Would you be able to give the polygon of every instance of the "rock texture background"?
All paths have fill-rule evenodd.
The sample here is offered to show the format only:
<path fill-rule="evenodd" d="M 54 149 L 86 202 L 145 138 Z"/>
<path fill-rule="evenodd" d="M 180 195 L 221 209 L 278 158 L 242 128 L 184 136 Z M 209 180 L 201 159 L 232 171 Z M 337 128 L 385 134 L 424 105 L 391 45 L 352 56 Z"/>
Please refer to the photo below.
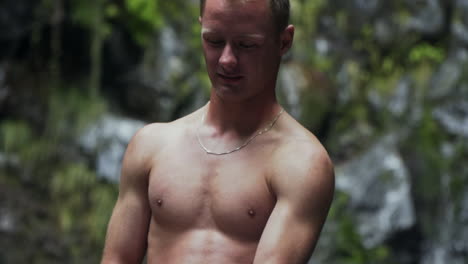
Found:
<path fill-rule="evenodd" d="M 278 81 L 278 94 L 285 108 L 320 138 L 336 164 L 336 195 L 329 217 L 310 263 L 365 264 L 461 264 L 468 261 L 468 1 L 464 0 L 328 0 L 292 0 L 293 21 L 297 30 L 294 48 L 284 61 Z M 69 0 L 3 0 L 0 6 L 0 263 L 98 263 L 100 256 L 107 222 L 116 198 L 120 160 L 127 143 L 135 131 L 146 123 L 169 121 L 189 113 L 207 101 L 209 81 L 205 73 L 199 37 L 198 1 L 97 0 L 93 1 Z"/>

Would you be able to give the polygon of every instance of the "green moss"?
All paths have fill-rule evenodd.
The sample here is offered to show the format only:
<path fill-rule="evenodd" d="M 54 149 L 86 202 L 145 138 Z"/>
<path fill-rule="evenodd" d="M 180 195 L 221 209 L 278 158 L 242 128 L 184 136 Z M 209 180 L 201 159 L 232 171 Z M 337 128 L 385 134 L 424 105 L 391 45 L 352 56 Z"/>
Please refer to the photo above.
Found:
<path fill-rule="evenodd" d="M 382 245 L 371 248 L 366 248 L 363 244 L 362 238 L 356 230 L 357 225 L 353 217 L 348 208 L 349 196 L 342 192 L 337 191 L 329 215 L 329 221 L 335 222 L 337 225 L 337 231 L 334 235 L 335 250 L 334 253 L 333 262 L 339 263 L 360 264 L 367 264 L 371 263 L 376 264 L 381 264 L 388 263 L 390 259 L 391 253 L 390 249 L 386 245 Z"/>
<path fill-rule="evenodd" d="M 440 146 L 442 139 L 441 131 L 435 121 L 431 118 L 430 113 L 426 113 L 421 125 L 417 131 L 414 140 L 411 145 L 415 146 L 427 169 L 425 171 L 424 179 L 420 179 L 415 187 L 419 195 L 425 199 L 423 200 L 429 201 L 437 199 L 440 193 L 441 183 L 441 177 L 444 166 L 444 160 L 441 159 Z"/>
<path fill-rule="evenodd" d="M 447 159 L 447 167 L 451 177 L 449 186 L 451 199 L 454 203 L 455 207 L 455 214 L 459 217 L 462 212 L 463 208 L 463 204 L 466 193 L 466 186 L 468 186 L 468 166 L 466 163 L 466 157 L 468 157 L 468 144 L 462 139 L 454 144 L 455 150 L 455 155 Z"/>
<path fill-rule="evenodd" d="M 410 73 L 414 80 L 417 88 L 426 90 L 433 74 L 434 72 L 434 68 L 437 66 L 432 63 L 426 61 L 422 61 L 411 68 Z"/>
<path fill-rule="evenodd" d="M 49 98 L 48 125 L 48 133 L 55 138 L 67 135 L 73 137 L 80 134 L 88 125 L 94 121 L 96 121 L 107 108 L 106 103 L 103 98 L 96 96 L 94 97 L 87 94 L 86 92 L 74 87 L 69 87 L 51 94 Z"/>
<path fill-rule="evenodd" d="M 370 80 L 369 87 L 370 87 L 375 90 L 383 96 L 384 98 L 389 96 L 395 89 L 400 81 L 402 77 L 402 73 L 400 71 L 396 71 L 393 69 L 388 69 L 388 74 L 374 75 Z"/>
<path fill-rule="evenodd" d="M 118 190 L 116 185 L 102 184 L 98 184 L 91 190 L 90 195 L 90 201 L 92 205 L 87 221 L 87 223 L 90 233 L 91 239 L 95 241 L 98 244 L 102 244 L 104 243 L 107 227 L 108 222 L 110 218 L 115 202 L 117 198 Z"/>
<path fill-rule="evenodd" d="M 302 97 L 303 101 L 307 102 L 302 109 L 302 113 L 300 119 L 301 124 L 312 131 L 314 131 L 319 127 L 321 122 L 323 119 L 325 113 L 328 109 L 328 105 L 324 101 L 319 98 L 314 97 L 310 95 Z"/>
<path fill-rule="evenodd" d="M 0 123 L 0 136 L 1 152 L 8 153 L 17 153 L 21 150 L 27 147 L 30 143 L 32 139 L 32 132 L 29 124 L 24 121 L 7 120 Z"/>
<path fill-rule="evenodd" d="M 323 0 L 310 1 L 306 1 L 302 0 L 303 1 L 293 1 L 292 4 L 293 17 L 292 15 L 293 22 L 298 24 L 305 33 L 307 35 L 312 35 L 316 33 L 317 27 L 317 23 L 315 23 L 317 20 L 321 11 L 323 10 L 327 2 Z"/>
<path fill-rule="evenodd" d="M 108 3 L 105 7 L 105 11 L 104 12 L 106 16 L 106 17 L 110 18 L 114 18 L 118 17 L 121 13 L 120 9 L 119 8 L 116 4 L 112 3 Z"/>
<path fill-rule="evenodd" d="M 409 61 L 412 63 L 419 63 L 423 61 L 429 61 L 435 63 L 441 63 L 444 58 L 446 57 L 445 50 L 442 48 L 425 43 L 422 43 L 415 46 L 410 50 L 409 55 Z"/>
<path fill-rule="evenodd" d="M 61 169 L 58 170 L 53 174 L 50 187 L 52 194 L 58 198 L 61 196 L 66 196 L 73 193 L 81 193 L 81 191 L 85 191 L 92 187 L 97 181 L 95 173 L 88 169 L 84 164 L 79 163 L 77 164 L 70 164 Z"/>
<path fill-rule="evenodd" d="M 334 61 L 330 57 L 321 55 L 314 52 L 310 52 L 309 59 L 311 65 L 316 69 L 322 72 L 329 72 L 333 69 L 334 65 Z"/>
<path fill-rule="evenodd" d="M 336 22 L 339 29 L 344 32 L 346 31 L 348 27 L 349 17 L 349 13 L 344 10 L 340 10 L 336 12 L 335 17 Z"/>
<path fill-rule="evenodd" d="M 71 259 L 82 259 L 86 256 L 86 252 L 89 251 L 99 254 L 95 249 L 101 247 L 104 242 L 107 223 L 117 196 L 117 186 L 108 184 L 103 182 L 99 182 L 95 172 L 83 163 L 68 163 L 53 173 L 50 185 L 52 203 L 51 207 L 55 209 L 54 214 L 58 222 L 62 236 L 68 236 L 78 239 L 83 239 L 87 243 L 82 245 L 78 244 L 71 247 L 70 254 L 74 257 Z"/>

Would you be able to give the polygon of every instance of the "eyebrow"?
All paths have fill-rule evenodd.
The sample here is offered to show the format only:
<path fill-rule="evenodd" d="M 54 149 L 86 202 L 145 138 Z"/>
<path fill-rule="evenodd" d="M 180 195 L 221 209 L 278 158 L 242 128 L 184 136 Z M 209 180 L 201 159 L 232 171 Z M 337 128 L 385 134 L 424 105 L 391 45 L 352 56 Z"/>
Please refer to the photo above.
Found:
<path fill-rule="evenodd" d="M 257 39 L 261 40 L 265 39 L 265 36 L 261 34 L 251 33 L 249 34 L 242 34 L 238 37 L 244 37 Z M 202 35 L 209 34 L 216 34 L 217 32 L 218 31 L 208 28 L 202 27 L 201 32 Z"/>

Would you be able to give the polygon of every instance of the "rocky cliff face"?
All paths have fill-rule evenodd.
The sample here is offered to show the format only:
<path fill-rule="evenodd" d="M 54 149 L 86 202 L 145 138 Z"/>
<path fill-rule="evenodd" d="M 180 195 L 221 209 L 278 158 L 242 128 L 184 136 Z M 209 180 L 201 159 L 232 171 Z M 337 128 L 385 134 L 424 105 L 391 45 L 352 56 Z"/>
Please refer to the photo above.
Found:
<path fill-rule="evenodd" d="M 466 239 L 460 238 L 466 231 L 464 214 L 467 178 L 465 161 L 467 151 L 465 122 L 466 116 L 465 98 L 468 98 L 465 74 L 467 65 L 466 60 L 466 1 L 396 1 L 392 2 L 376 1 L 333 1 L 335 5 L 328 3 L 319 19 L 323 26 L 316 31 L 320 41 L 327 44 L 315 45 L 318 53 L 321 49 L 327 51 L 326 57 L 340 63 L 334 70 L 328 72 L 338 87 L 338 103 L 335 107 L 335 115 L 338 119 L 326 140 L 333 155 L 341 161 L 337 162 L 337 197 L 344 196 L 346 201 L 341 209 L 348 213 L 339 216 L 349 216 L 353 231 L 360 239 L 355 248 L 344 249 L 345 259 L 352 259 L 360 263 L 386 263 L 384 259 L 392 259 L 398 263 L 466 263 Z M 337 218 L 337 223 L 329 222 L 331 232 L 324 233 L 334 237 L 344 219 Z M 336 239 L 322 240 L 324 251 L 340 243 Z M 323 263 L 334 263 L 337 251 L 324 258 Z M 351 118 L 342 128 L 339 123 Z M 366 249 L 366 253 L 360 252 L 360 247 Z M 353 117 L 352 111 L 360 111 Z"/>
<path fill-rule="evenodd" d="M 284 107 L 325 144 L 336 165 L 336 191 L 335 200 L 318 246 L 310 263 L 343 263 L 460 264 L 468 261 L 468 68 L 468 0 L 331 1 L 307 1 L 293 0 L 293 20 L 297 30 L 294 49 L 284 61 L 278 81 L 278 94 Z M 0 3 L 0 169 L 0 247 L 0 263 L 43 262 L 97 262 L 110 210 L 114 201 L 120 160 L 127 142 L 134 131 L 148 122 L 172 120 L 197 108 L 206 101 L 209 89 L 200 50 L 197 1 L 94 1 L 33 1 L 19 0 Z M 100 75 L 97 93 L 92 92 L 96 82 L 91 80 L 95 74 Z M 21 251 L 10 242 L 22 240 Z"/>

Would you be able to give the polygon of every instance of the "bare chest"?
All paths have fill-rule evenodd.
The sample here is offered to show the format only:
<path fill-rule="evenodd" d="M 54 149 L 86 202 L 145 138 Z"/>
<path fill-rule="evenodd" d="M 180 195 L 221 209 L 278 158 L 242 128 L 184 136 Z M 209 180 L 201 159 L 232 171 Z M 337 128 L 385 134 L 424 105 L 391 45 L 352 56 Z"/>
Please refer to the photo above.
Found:
<path fill-rule="evenodd" d="M 269 188 L 266 179 L 268 165 L 263 161 L 239 152 L 233 155 L 218 157 L 209 156 L 196 150 L 192 152 L 178 152 L 168 151 L 160 157 L 151 172 L 150 176 L 148 193 L 154 221 L 159 227 L 178 230 L 197 229 L 216 229 L 230 236 L 241 239 L 258 240 L 275 205 L 275 200 Z"/>

